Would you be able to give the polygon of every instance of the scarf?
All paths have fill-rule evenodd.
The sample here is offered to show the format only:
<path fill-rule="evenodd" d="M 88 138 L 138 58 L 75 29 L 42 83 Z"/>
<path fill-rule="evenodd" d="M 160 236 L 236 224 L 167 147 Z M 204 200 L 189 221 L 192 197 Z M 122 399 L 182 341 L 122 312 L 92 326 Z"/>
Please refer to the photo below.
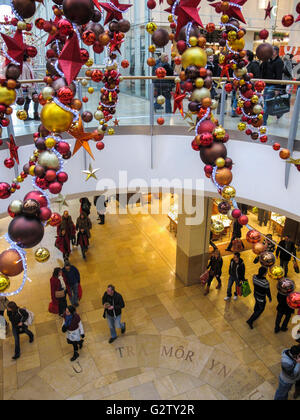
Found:
<path fill-rule="evenodd" d="M 61 284 L 61 288 L 64 290 L 66 290 L 66 285 L 62 276 L 59 276 L 58 278 Z"/>

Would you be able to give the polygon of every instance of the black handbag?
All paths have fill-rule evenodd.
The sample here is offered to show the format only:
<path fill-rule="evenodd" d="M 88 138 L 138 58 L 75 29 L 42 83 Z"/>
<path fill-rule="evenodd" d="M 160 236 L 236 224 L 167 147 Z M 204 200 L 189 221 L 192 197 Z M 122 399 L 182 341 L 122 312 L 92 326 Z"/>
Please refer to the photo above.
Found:
<path fill-rule="evenodd" d="M 267 109 L 268 114 L 272 116 L 279 116 L 284 114 L 290 112 L 290 96 L 288 93 L 284 93 L 269 99 L 266 99 Z"/>

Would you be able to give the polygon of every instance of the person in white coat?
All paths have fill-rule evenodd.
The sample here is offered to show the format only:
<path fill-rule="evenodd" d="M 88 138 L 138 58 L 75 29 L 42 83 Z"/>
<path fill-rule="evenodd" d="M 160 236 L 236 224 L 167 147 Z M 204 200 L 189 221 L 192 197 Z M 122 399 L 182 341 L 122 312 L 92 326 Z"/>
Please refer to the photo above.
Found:
<path fill-rule="evenodd" d="M 73 306 L 68 306 L 63 316 L 64 322 L 62 328 L 62 332 L 67 334 L 67 343 L 73 345 L 74 350 L 74 354 L 70 361 L 74 362 L 79 356 L 78 350 L 82 348 L 85 336 L 83 327 L 80 316 L 76 312 L 76 308 Z"/>

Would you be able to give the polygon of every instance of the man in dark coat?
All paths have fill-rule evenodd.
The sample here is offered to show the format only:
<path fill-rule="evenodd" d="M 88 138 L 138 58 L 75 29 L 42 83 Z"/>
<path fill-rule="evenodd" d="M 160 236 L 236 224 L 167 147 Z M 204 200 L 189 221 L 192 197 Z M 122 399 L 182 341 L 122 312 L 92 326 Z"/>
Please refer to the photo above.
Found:
<path fill-rule="evenodd" d="M 253 329 L 253 322 L 257 320 L 261 315 L 264 311 L 266 306 L 266 297 L 268 297 L 271 303 L 272 299 L 270 288 L 270 285 L 268 281 L 265 277 L 267 273 L 267 268 L 262 266 L 259 270 L 258 274 L 253 277 L 254 290 L 255 306 L 253 315 L 249 318 L 247 322 L 250 328 Z"/>
<path fill-rule="evenodd" d="M 174 80 L 165 80 L 159 79 L 154 82 L 156 93 L 156 97 L 161 95 L 165 97 L 165 101 L 166 111 L 167 115 L 172 113 L 171 97 L 171 92 L 174 86 Z M 163 53 L 156 63 L 153 69 L 153 73 L 154 77 L 157 69 L 161 67 L 166 70 L 166 76 L 174 76 L 174 71 L 170 64 L 168 63 L 169 59 L 168 55 L 165 53 Z M 161 105 L 156 102 L 154 105 L 155 111 L 161 109 Z"/>
<path fill-rule="evenodd" d="M 259 79 L 260 77 L 260 66 L 258 61 L 254 60 L 254 55 L 252 51 L 248 50 L 247 49 L 246 59 L 248 60 L 249 64 L 247 65 L 247 69 L 248 73 L 252 73 L 254 79 Z"/>
<path fill-rule="evenodd" d="M 63 273 L 65 276 L 71 292 L 70 298 L 72 306 L 78 307 L 79 305 L 79 293 L 78 293 L 80 281 L 80 274 L 77 268 L 69 263 L 66 263 L 64 268 L 63 269 Z"/>
<path fill-rule="evenodd" d="M 18 307 L 15 302 L 9 302 L 7 308 L 7 313 L 12 326 L 12 332 L 14 337 L 15 343 L 15 354 L 12 359 L 17 360 L 20 356 L 20 334 L 25 334 L 29 337 L 29 341 L 31 344 L 34 340 L 34 334 L 29 330 L 27 325 L 25 324 L 28 319 L 29 315 L 27 311 Z"/>
<path fill-rule="evenodd" d="M 123 335 L 126 330 L 126 324 L 121 322 L 121 318 L 122 310 L 125 306 L 125 304 L 122 295 L 116 292 L 114 285 L 109 285 L 106 292 L 104 294 L 102 299 L 102 303 L 104 307 L 104 312 L 103 317 L 107 319 L 111 334 L 111 339 L 110 337 L 109 343 L 113 343 L 117 338 L 116 328 L 120 328 Z"/>
<path fill-rule="evenodd" d="M 227 297 L 223 300 L 228 301 L 231 299 L 232 293 L 232 287 L 235 282 L 236 285 L 236 289 L 235 293 L 234 300 L 237 300 L 238 296 L 237 289 L 245 279 L 245 265 L 243 261 L 240 256 L 240 253 L 236 252 L 234 255 L 233 259 L 231 261 L 229 269 L 229 279 L 227 293 Z"/>
<path fill-rule="evenodd" d="M 280 264 L 283 269 L 284 267 L 285 273 L 285 277 L 287 277 L 288 271 L 288 266 L 290 261 L 292 257 L 292 255 L 296 256 L 296 249 L 295 244 L 291 241 L 289 236 L 287 234 L 284 239 L 284 240 L 280 241 L 279 245 L 277 248 L 276 253 L 276 257 L 278 257 L 279 255 L 280 260 Z"/>
<path fill-rule="evenodd" d="M 277 309 L 277 315 L 275 323 L 275 331 L 274 329 L 275 334 L 277 334 L 281 331 L 286 332 L 288 331 L 288 325 L 291 318 L 294 313 L 294 309 L 290 308 L 287 303 L 287 295 L 285 295 L 279 292 L 277 296 L 278 305 L 276 309 Z M 283 317 L 285 317 L 284 321 L 283 322 L 281 326 L 281 322 L 283 318 Z"/>
<path fill-rule="evenodd" d="M 234 223 L 233 224 L 233 229 L 231 241 L 227 248 L 225 250 L 230 252 L 234 241 L 236 239 L 240 239 L 242 236 L 242 230 L 243 226 L 235 219 Z M 243 249 L 244 247 L 244 245 L 242 241 L 241 242 Z"/>

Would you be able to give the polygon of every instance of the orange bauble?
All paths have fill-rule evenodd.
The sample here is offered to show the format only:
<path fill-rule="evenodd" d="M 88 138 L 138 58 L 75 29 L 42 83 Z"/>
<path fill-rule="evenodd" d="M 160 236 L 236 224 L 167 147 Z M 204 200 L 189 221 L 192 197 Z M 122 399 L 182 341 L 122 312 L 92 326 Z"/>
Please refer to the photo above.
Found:
<path fill-rule="evenodd" d="M 73 99 L 71 103 L 71 105 L 72 109 L 81 110 L 82 106 L 82 102 L 78 99 Z"/>
<path fill-rule="evenodd" d="M 7 80 L 7 88 L 10 89 L 15 89 L 16 87 L 16 81 L 12 79 L 8 79 L 10 80 Z"/>
<path fill-rule="evenodd" d="M 157 119 L 157 123 L 160 125 L 163 125 L 165 122 L 164 118 L 161 117 Z"/>
<path fill-rule="evenodd" d="M 151 57 L 147 59 L 147 62 L 148 66 L 152 67 L 155 66 L 156 62 L 157 61 L 153 58 L 155 57 Z"/>
<path fill-rule="evenodd" d="M 18 252 L 12 249 L 5 251 L 0 254 L 0 272 L 7 276 L 13 277 L 18 275 L 23 272 L 23 264 L 20 256 Z"/>
<path fill-rule="evenodd" d="M 262 244 L 264 243 L 259 242 L 254 244 L 253 245 L 252 251 L 257 255 L 259 255 L 266 250 L 266 245 Z"/>
<path fill-rule="evenodd" d="M 290 156 L 290 151 L 287 149 L 282 149 L 279 154 L 281 159 L 284 159 L 285 160 L 289 158 Z"/>
<path fill-rule="evenodd" d="M 108 34 L 107 33 L 103 33 L 99 35 L 99 38 L 98 38 L 101 45 L 104 46 L 108 45 L 111 40 Z"/>
<path fill-rule="evenodd" d="M 199 37 L 198 40 L 198 46 L 202 48 L 205 46 L 207 41 L 205 37 Z"/>
<path fill-rule="evenodd" d="M 257 231 L 253 229 L 253 230 L 248 231 L 246 236 L 246 240 L 250 243 L 259 243 L 261 239 L 261 234 Z"/>
<path fill-rule="evenodd" d="M 216 171 L 216 182 L 221 185 L 230 185 L 230 184 L 232 181 L 233 176 L 231 170 L 227 168 L 221 168 Z"/>
<path fill-rule="evenodd" d="M 205 98 L 202 100 L 202 106 L 205 108 L 209 108 L 211 106 L 212 102 L 211 98 L 207 98 L 209 97 Z"/>

